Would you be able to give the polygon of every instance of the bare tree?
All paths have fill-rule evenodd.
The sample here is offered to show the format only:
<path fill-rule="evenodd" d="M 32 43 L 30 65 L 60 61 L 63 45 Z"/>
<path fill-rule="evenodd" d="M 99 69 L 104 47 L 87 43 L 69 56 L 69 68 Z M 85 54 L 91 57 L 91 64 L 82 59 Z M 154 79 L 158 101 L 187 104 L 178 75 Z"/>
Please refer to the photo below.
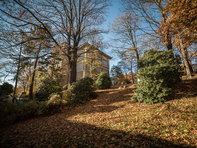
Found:
<path fill-rule="evenodd" d="M 153 35 L 142 35 L 140 39 L 141 43 L 139 47 L 139 48 L 143 48 L 144 51 L 151 49 L 158 50 L 158 51 L 161 50 L 159 51 L 165 50 L 166 46 L 165 48 L 159 39 L 158 41 L 158 38 Z"/>
<path fill-rule="evenodd" d="M 140 31 L 137 26 L 138 21 L 139 19 L 131 14 L 132 13 L 128 12 L 124 14 L 123 14 L 118 17 L 115 18 L 113 23 L 112 26 L 112 30 L 115 35 L 115 36 L 112 40 L 112 44 L 111 44 L 114 49 L 113 52 L 115 52 L 122 61 L 128 64 L 130 64 L 130 72 L 132 75 L 133 71 L 133 65 L 135 62 L 133 61 L 138 61 L 142 52 L 142 48 L 140 48 L 141 43 L 140 38 Z"/>
<path fill-rule="evenodd" d="M 15 81 L 15 85 L 13 93 L 13 98 L 12 102 L 14 102 L 14 99 L 17 103 L 16 97 L 17 87 L 19 78 L 21 74 L 21 70 L 24 68 L 25 64 L 25 61 L 30 58 L 25 56 L 27 55 L 24 54 L 24 47 L 21 45 L 20 45 L 13 47 L 11 46 L 17 42 L 17 40 L 21 40 L 22 42 L 21 37 L 23 36 L 23 32 L 22 31 L 18 31 L 20 32 L 17 32 L 17 37 L 19 38 L 15 39 L 16 36 L 12 36 L 7 34 L 6 33 L 1 36 L 1 46 L 2 48 L 0 52 L 0 55 L 4 57 L 4 60 L 2 65 L 6 67 L 9 69 L 9 73 L 13 75 L 15 76 L 13 77 L 15 78 L 11 79 Z M 7 36 L 8 35 L 7 39 L 5 36 Z"/>
<path fill-rule="evenodd" d="M 25 27 L 27 31 L 29 26 L 35 26 L 40 27 L 45 30 L 50 37 L 54 43 L 56 48 L 63 51 L 64 56 L 68 59 L 70 70 L 70 83 L 76 81 L 76 65 L 78 56 L 77 51 L 79 50 L 79 46 L 85 41 L 87 41 L 88 36 L 99 34 L 104 32 L 100 27 L 105 19 L 105 14 L 107 9 L 109 5 L 109 1 L 107 0 L 54 0 L 35 1 L 33 0 L 25 1 L 27 0 L 4 0 L 0 2 L 3 7 L 0 8 L 1 13 L 5 16 L 0 19 L 7 23 L 16 27 Z M 52 28 L 50 31 L 47 27 L 46 24 Z"/>
<path fill-rule="evenodd" d="M 122 0 L 123 7 L 124 7 L 126 12 L 128 11 L 132 13 L 134 15 L 138 17 L 141 23 L 138 24 L 138 28 L 145 34 L 149 36 L 153 36 L 157 38 L 159 39 L 157 40 L 163 40 L 161 36 L 157 36 L 159 35 L 157 30 L 161 28 L 163 25 L 164 24 L 168 24 L 169 22 L 170 15 L 169 11 L 166 11 L 166 5 L 171 1 L 169 0 Z M 165 46 L 166 46 L 168 50 L 173 49 L 173 41 L 175 36 L 171 33 L 171 28 L 169 28 L 165 27 Z M 182 48 L 182 50 L 185 52 L 181 52 L 183 62 L 184 62 L 185 67 L 189 67 L 188 68 L 187 72 L 191 73 L 192 71 L 192 67 L 190 63 L 185 64 L 188 60 L 188 59 L 187 55 L 182 56 L 184 55 L 182 54 L 187 52 L 187 50 Z M 182 44 L 184 43 L 179 43 Z"/>
<path fill-rule="evenodd" d="M 114 41 L 118 43 L 119 43 L 120 48 L 117 48 L 118 52 L 123 54 L 124 55 L 128 55 L 129 52 L 130 54 L 133 52 L 135 52 L 136 56 L 136 59 L 139 60 L 139 56 L 138 41 L 138 37 L 137 39 L 138 33 L 137 24 L 138 18 L 134 16 L 130 13 L 129 12 L 123 15 L 118 16 L 120 17 L 115 18 L 113 23 L 112 26 L 112 30 L 115 34 L 116 37 L 112 40 Z M 124 54 L 122 53 L 126 52 L 128 53 L 126 54 Z M 122 50 L 122 49 L 126 49 L 127 50 Z"/>
<path fill-rule="evenodd" d="M 196 44 L 192 44 L 189 48 L 187 48 L 187 51 L 188 51 L 188 58 L 190 63 L 192 63 L 192 61 L 195 62 L 195 59 L 197 55 L 197 45 Z M 195 72 L 194 69 L 193 69 L 193 72 Z M 193 68 L 193 67 L 192 67 Z"/>
<path fill-rule="evenodd" d="M 25 48 L 26 54 L 31 55 L 34 63 L 32 75 L 31 80 L 29 92 L 29 98 L 32 99 L 33 99 L 33 92 L 35 76 L 37 68 L 38 63 L 40 58 L 46 58 L 47 55 L 51 54 L 51 49 L 50 38 L 46 32 L 42 29 L 39 28 L 41 27 L 33 27 L 35 28 L 31 30 L 31 34 L 29 35 L 25 35 L 25 37 L 27 41 L 25 44 Z M 35 42 L 35 40 L 29 40 L 29 38 L 37 38 Z M 51 30 L 48 28 L 47 26 L 48 30 Z"/>
<path fill-rule="evenodd" d="M 168 0 L 122 0 L 123 10 L 124 11 L 128 11 L 137 17 L 138 17 L 141 23 L 138 24 L 138 27 L 144 34 L 154 36 L 159 40 L 160 38 L 156 33 L 156 32 L 161 26 L 160 22 L 163 20 L 165 22 L 167 19 L 169 15 L 166 13 L 164 13 L 164 9 L 167 2 L 168 4 Z M 172 35 L 171 37 L 168 33 L 167 37 L 168 45 L 167 43 L 167 48 L 168 50 L 173 49 L 172 42 L 171 43 Z"/>
<path fill-rule="evenodd" d="M 118 62 L 118 65 L 121 69 L 123 73 L 123 74 L 127 76 L 127 74 L 131 72 L 132 66 L 131 65 L 133 64 L 128 63 L 125 61 L 122 60 Z"/>
<path fill-rule="evenodd" d="M 19 83 L 23 90 L 23 92 L 26 92 L 28 84 L 28 83 L 30 76 L 28 69 L 28 67 L 25 67 L 22 73 L 22 75 L 19 80 Z"/>

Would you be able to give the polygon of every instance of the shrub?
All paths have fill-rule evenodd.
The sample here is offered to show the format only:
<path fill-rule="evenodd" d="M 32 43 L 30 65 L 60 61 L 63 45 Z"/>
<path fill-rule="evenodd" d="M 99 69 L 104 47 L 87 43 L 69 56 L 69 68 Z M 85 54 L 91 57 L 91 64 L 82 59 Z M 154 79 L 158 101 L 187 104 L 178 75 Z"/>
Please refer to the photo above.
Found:
<path fill-rule="evenodd" d="M 69 104 L 74 103 L 74 104 L 79 103 L 83 103 L 89 100 L 90 99 L 96 98 L 97 96 L 97 95 L 94 91 L 94 80 L 91 78 L 87 77 L 82 79 L 81 79 L 76 82 L 72 83 L 72 84 L 68 89 L 68 91 L 66 95 L 67 99 L 67 101 Z"/>
<path fill-rule="evenodd" d="M 108 73 L 102 72 L 101 71 L 100 76 L 99 74 L 97 81 L 96 79 L 96 84 L 98 89 L 105 89 L 110 88 L 112 83 L 110 77 L 106 74 Z"/>
<path fill-rule="evenodd" d="M 18 104 L 17 106 L 12 103 L 0 103 L 0 126 L 4 126 L 4 125 L 13 123 L 14 122 L 22 120 L 31 118 L 36 116 L 53 114 L 56 113 L 61 112 L 66 103 L 66 101 L 61 98 L 60 95 L 56 94 L 51 94 L 48 101 L 39 101 L 31 100 Z"/>
<path fill-rule="evenodd" d="M 42 93 L 38 91 L 39 92 L 36 92 L 34 97 L 35 97 L 37 101 L 44 101 L 48 100 L 48 98 L 50 94 L 46 93 Z"/>
<path fill-rule="evenodd" d="M 61 112 L 63 108 L 66 104 L 66 101 L 62 99 L 62 98 L 59 94 L 55 93 L 51 94 L 49 97 L 49 101 L 48 99 L 47 104 L 45 112 L 51 114 L 58 113 L 56 112 Z"/>
<path fill-rule="evenodd" d="M 124 82 L 126 84 L 127 84 L 131 83 L 129 79 L 125 78 L 124 75 L 121 75 L 118 81 L 120 85 L 121 84 Z"/>
<path fill-rule="evenodd" d="M 58 105 L 61 104 L 62 100 L 62 98 L 60 97 L 61 96 L 56 93 L 54 93 L 49 96 L 49 101 L 48 99 L 47 104 L 54 104 Z"/>
<path fill-rule="evenodd" d="M 1 126 L 6 124 L 10 124 L 16 121 L 18 121 L 30 118 L 36 116 L 38 116 L 42 114 L 45 114 L 47 104 L 45 103 L 47 102 L 39 102 L 31 100 L 30 101 L 19 104 L 17 106 L 12 103 L 0 103 L 0 124 Z"/>
<path fill-rule="evenodd" d="M 3 126 L 4 124 L 13 123 L 16 119 L 16 111 L 15 113 L 16 109 L 16 106 L 14 104 L 6 102 L 7 103 L 4 103 L 0 102 L 0 120 L 1 118 L 0 123 L 0 125 Z"/>
<path fill-rule="evenodd" d="M 125 78 L 123 74 L 119 77 L 118 82 L 119 84 L 123 83 Z"/>
<path fill-rule="evenodd" d="M 42 80 L 41 81 L 41 82 L 38 89 L 35 94 L 35 98 L 39 101 L 43 101 L 48 100 L 49 95 L 53 93 L 56 93 L 61 96 L 62 89 L 60 85 L 60 79 L 55 79 L 52 77 L 48 76 Z"/>
<path fill-rule="evenodd" d="M 178 66 L 180 63 L 180 57 L 176 56 L 174 59 L 173 51 L 172 50 L 168 51 L 156 51 L 152 49 L 146 52 L 143 57 L 139 60 L 138 65 L 138 72 L 137 77 L 139 80 L 137 84 L 137 89 L 133 92 L 135 92 L 134 96 L 131 98 L 136 101 L 151 104 L 153 103 L 166 101 L 171 94 L 174 84 L 175 84 L 180 81 L 180 79 L 181 73 L 179 72 L 180 67 Z"/>
<path fill-rule="evenodd" d="M 4 94 L 7 95 L 11 95 L 9 94 L 13 93 L 13 86 L 7 82 L 4 82 L 3 85 L 0 85 L 0 95 Z"/>
<path fill-rule="evenodd" d="M 43 114 L 44 114 L 44 113 L 46 106 L 46 102 L 39 102 L 32 100 L 29 101 L 24 103 L 19 104 L 17 107 L 17 114 L 18 118 L 19 118 L 23 119 L 32 117 L 37 116 Z"/>
<path fill-rule="evenodd" d="M 123 81 L 127 84 L 131 83 L 129 79 L 125 78 Z"/>

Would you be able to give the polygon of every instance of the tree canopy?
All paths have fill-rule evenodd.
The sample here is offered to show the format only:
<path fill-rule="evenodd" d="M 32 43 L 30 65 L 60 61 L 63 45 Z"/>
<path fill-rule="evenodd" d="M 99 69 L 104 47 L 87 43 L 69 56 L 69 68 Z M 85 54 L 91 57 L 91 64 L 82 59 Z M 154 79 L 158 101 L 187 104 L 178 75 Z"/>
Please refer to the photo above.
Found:
<path fill-rule="evenodd" d="M 105 32 L 101 27 L 101 26 L 105 20 L 106 12 L 109 5 L 109 0 L 93 0 L 89 1 L 83 0 L 75 0 L 77 1 L 69 0 L 54 0 L 40 1 L 28 0 L 30 1 L 22 0 L 4 0 L 0 2 L 1 7 L 0 10 L 0 19 L 2 28 L 0 33 L 5 44 L 10 47 L 17 46 L 24 43 L 24 41 L 22 42 L 17 40 L 17 32 L 21 29 L 26 32 L 30 32 L 32 26 L 40 27 L 41 30 L 45 30 L 45 33 L 50 37 L 53 42 L 54 49 L 61 50 L 63 57 L 68 61 L 70 76 L 70 83 L 76 81 L 76 65 L 78 56 L 77 52 L 80 45 L 89 40 L 91 36 L 100 34 Z M 16 41 L 11 44 L 9 42 L 11 39 Z M 39 38 L 36 37 L 32 37 L 31 40 L 35 40 Z M 47 29 L 49 25 L 53 29 Z M 4 44 L 1 46 L 5 48 Z"/>
<path fill-rule="evenodd" d="M 9 94 L 13 93 L 13 88 L 12 84 L 7 83 L 9 82 L 4 82 L 3 85 L 0 85 L 0 95 L 4 94 L 7 95 L 11 95 Z"/>
<path fill-rule="evenodd" d="M 185 47 L 190 45 L 193 43 L 197 43 L 197 1 L 195 0 L 173 0 L 168 2 L 166 9 L 165 7 L 164 13 L 168 13 L 171 15 L 170 16 L 166 21 L 162 20 L 161 24 L 161 28 L 157 31 L 162 38 L 160 39 L 164 42 L 165 46 L 167 44 L 167 40 L 166 39 L 168 34 L 170 34 L 170 36 L 173 36 L 173 42 L 172 42 L 177 48 L 180 44 L 180 39 L 183 40 L 183 46 Z"/>

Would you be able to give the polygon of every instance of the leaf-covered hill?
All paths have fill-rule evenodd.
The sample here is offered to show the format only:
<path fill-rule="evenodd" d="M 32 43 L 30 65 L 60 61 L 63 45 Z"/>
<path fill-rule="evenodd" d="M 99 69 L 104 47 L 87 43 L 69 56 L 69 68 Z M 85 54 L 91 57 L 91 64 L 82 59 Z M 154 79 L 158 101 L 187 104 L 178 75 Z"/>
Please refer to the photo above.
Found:
<path fill-rule="evenodd" d="M 125 89 L 118 89 L 118 87 L 113 87 L 110 89 L 99 91 L 97 92 L 99 97 L 84 104 L 76 107 L 70 110 L 66 110 L 62 113 L 51 116 L 41 117 L 32 119 L 22 122 L 0 129 L 0 147 L 114 147 L 191 147 L 197 147 L 196 138 L 197 140 L 197 78 L 190 80 L 184 80 L 177 85 L 177 89 L 171 98 L 171 100 L 164 103 L 149 105 L 142 103 L 136 103 L 130 99 L 133 94 L 132 90 L 135 89 L 134 85 L 130 85 Z"/>

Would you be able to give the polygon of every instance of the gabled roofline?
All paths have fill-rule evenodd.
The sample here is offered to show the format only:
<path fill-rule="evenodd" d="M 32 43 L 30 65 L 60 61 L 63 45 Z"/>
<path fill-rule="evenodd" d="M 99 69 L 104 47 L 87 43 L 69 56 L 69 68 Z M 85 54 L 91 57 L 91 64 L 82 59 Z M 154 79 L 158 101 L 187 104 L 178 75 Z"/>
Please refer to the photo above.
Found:
<path fill-rule="evenodd" d="M 92 45 L 93 47 L 95 49 L 99 51 L 100 53 L 101 51 L 101 54 L 105 56 L 109 59 L 111 59 L 113 58 L 102 51 Z M 91 46 L 91 44 L 90 44 L 86 42 L 83 44 L 78 48 L 83 48 L 85 46 Z"/>

